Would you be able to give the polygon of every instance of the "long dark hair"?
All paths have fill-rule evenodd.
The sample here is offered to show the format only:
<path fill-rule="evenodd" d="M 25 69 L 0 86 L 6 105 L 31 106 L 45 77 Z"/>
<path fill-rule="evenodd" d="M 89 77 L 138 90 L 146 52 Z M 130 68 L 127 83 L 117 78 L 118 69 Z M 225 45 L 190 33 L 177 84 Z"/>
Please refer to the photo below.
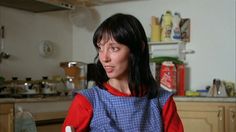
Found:
<path fill-rule="evenodd" d="M 143 86 L 145 91 L 146 91 L 149 98 L 152 98 L 157 96 L 159 86 L 152 75 L 149 65 L 149 51 L 146 34 L 142 25 L 139 20 L 135 17 L 131 15 L 118 13 L 113 15 L 105 20 L 105 21 L 101 23 L 95 32 L 93 38 L 93 43 L 96 49 L 98 49 L 98 44 L 105 36 L 107 40 L 108 39 L 113 37 L 116 42 L 126 45 L 130 49 L 129 64 L 129 74 L 128 76 L 129 86 L 131 93 L 137 96 L 140 95 L 141 91 L 140 86 Z M 104 69 L 99 59 L 98 60 L 98 53 L 95 58 L 95 62 L 97 65 L 97 76 L 95 80 L 96 84 L 102 87 L 103 83 L 109 80 Z"/>

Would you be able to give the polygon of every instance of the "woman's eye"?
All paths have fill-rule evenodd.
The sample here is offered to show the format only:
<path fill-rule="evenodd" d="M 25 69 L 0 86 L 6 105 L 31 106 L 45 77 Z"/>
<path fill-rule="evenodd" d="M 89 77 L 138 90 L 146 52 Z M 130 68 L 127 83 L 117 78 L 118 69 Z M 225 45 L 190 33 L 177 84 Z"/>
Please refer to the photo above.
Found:
<path fill-rule="evenodd" d="M 117 47 L 112 47 L 110 48 L 112 52 L 113 51 L 114 52 L 119 50 L 119 48 Z"/>

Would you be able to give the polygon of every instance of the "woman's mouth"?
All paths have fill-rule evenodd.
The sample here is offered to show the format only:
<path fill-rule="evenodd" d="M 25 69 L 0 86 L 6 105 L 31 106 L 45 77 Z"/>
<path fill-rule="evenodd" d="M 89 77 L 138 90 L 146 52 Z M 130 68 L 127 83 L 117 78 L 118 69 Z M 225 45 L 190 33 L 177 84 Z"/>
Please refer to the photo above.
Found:
<path fill-rule="evenodd" d="M 114 68 L 111 66 L 104 66 L 105 71 L 108 73 L 109 73 L 113 72 Z"/>

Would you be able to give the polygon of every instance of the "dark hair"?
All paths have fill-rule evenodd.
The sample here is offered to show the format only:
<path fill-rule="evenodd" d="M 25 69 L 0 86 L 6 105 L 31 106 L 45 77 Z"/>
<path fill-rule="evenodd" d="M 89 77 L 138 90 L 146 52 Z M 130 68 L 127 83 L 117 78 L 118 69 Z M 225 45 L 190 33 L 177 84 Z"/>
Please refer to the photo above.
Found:
<path fill-rule="evenodd" d="M 139 20 L 135 17 L 131 15 L 118 13 L 113 15 L 100 24 L 96 30 L 93 37 L 93 43 L 96 49 L 98 49 L 98 44 L 104 37 L 108 40 L 113 37 L 116 42 L 126 45 L 130 49 L 129 64 L 129 74 L 128 76 L 129 86 L 131 93 L 137 96 L 140 95 L 141 91 L 140 86 L 144 86 L 145 90 L 150 98 L 156 97 L 159 85 L 155 80 L 151 73 L 149 65 L 149 51 L 146 34 L 142 25 Z M 108 81 L 108 78 L 104 69 L 101 63 L 98 58 L 98 53 L 95 58 L 95 62 L 97 65 L 97 76 L 95 80 L 97 85 L 102 86 L 104 82 Z"/>

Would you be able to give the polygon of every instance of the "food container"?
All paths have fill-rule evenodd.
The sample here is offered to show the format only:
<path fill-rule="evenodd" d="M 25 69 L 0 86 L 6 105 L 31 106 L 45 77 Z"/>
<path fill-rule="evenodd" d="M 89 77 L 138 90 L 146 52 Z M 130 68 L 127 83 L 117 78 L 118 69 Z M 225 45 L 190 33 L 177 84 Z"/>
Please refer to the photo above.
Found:
<path fill-rule="evenodd" d="M 1 97 L 14 97 L 14 95 L 17 95 L 17 81 L 18 83 L 17 77 L 12 77 L 12 80 L 8 80 L 4 81 L 1 85 L 0 83 L 0 93 Z"/>
<path fill-rule="evenodd" d="M 160 77 L 160 83 L 161 87 L 168 91 L 175 93 L 176 91 L 176 68 L 173 62 L 169 61 L 164 61 L 161 66 Z"/>
<path fill-rule="evenodd" d="M 31 95 L 40 94 L 40 90 L 38 89 L 40 89 L 39 85 L 39 81 L 32 81 L 31 78 L 26 78 L 26 80 L 24 81 L 18 81 L 17 90 L 19 94 L 24 95 Z"/>
<path fill-rule="evenodd" d="M 49 80 L 47 76 L 44 76 L 40 82 L 40 86 L 41 94 L 57 94 L 56 83 L 55 81 Z"/>
<path fill-rule="evenodd" d="M 0 85 L 0 97 L 9 96 L 11 94 L 11 90 L 8 84 L 10 83 L 3 83 L 1 84 Z"/>
<path fill-rule="evenodd" d="M 68 89 L 74 89 L 79 90 L 83 89 L 87 87 L 87 64 L 83 62 L 71 61 L 67 62 L 61 62 L 60 65 L 64 70 L 66 76 L 65 79 L 65 84 Z"/>
<path fill-rule="evenodd" d="M 200 96 L 205 96 L 203 97 L 208 96 L 208 90 L 204 89 L 200 89 L 202 90 L 196 90 L 196 92 L 199 92 Z"/>

